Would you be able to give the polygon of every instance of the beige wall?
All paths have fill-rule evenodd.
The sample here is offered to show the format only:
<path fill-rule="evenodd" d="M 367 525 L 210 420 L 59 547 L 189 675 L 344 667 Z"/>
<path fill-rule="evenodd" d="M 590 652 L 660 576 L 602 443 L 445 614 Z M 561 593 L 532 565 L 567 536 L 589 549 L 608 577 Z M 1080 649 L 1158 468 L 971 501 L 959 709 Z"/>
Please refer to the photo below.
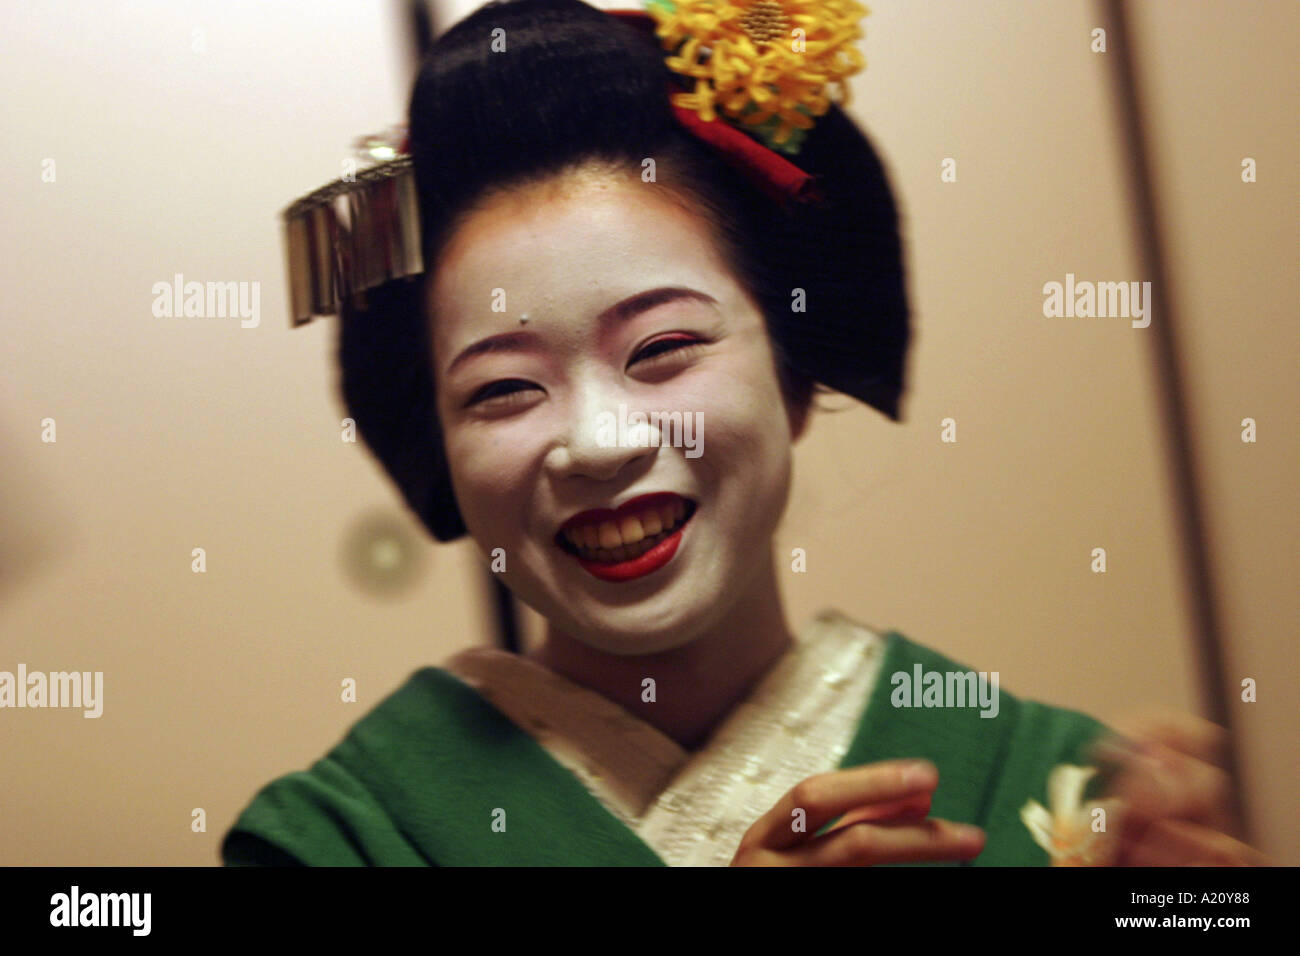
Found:
<path fill-rule="evenodd" d="M 0 669 L 103 670 L 104 716 L 53 710 L 0 710 L 0 864 L 213 864 L 223 830 L 261 784 L 317 759 L 361 713 L 417 667 L 487 638 L 488 618 L 468 546 L 414 541 L 424 563 L 411 589 L 391 598 L 371 597 L 349 582 L 341 557 L 350 528 L 377 509 L 419 534 L 365 450 L 339 441 L 330 322 L 288 329 L 276 215 L 288 201 L 338 174 L 352 136 L 403 118 L 408 84 L 389 7 L 377 4 L 84 4 L 0 6 L 4 190 L 0 298 L 8 338 L 0 354 Z M 792 622 L 830 604 L 1000 675 L 1008 690 L 1113 719 L 1146 704 L 1199 707 L 1147 335 L 1122 319 L 1044 319 L 1041 286 L 1053 279 L 1140 280 L 1103 56 L 1087 50 L 1097 12 L 1090 3 L 952 2 L 873 2 L 853 109 L 883 152 L 901 197 L 917 333 L 903 427 L 838 397 L 798 447 L 796 488 L 778 546 L 806 548 L 810 570 L 783 582 Z M 1290 61 L 1300 8 L 1289 2 L 1179 4 L 1141 2 L 1135 15 L 1188 353 L 1194 434 L 1203 469 L 1232 676 L 1259 679 L 1259 703 L 1238 705 L 1246 732 L 1245 769 L 1260 844 L 1284 862 L 1300 863 L 1295 814 L 1298 669 L 1285 640 L 1297 633 L 1296 398 L 1296 93 Z M 153 317 L 151 286 L 180 272 L 193 279 L 261 282 L 261 324 Z M 1241 157 L 1258 159 L 1259 183 L 1240 183 Z M 343 677 L 358 680 L 359 704 L 338 701 Z M 1090 549 L 1108 549 L 1108 573 L 1089 572 Z M 956 419 L 958 443 L 940 444 L 939 421 Z M 1239 422 L 1258 420 L 1259 443 L 1241 443 Z M 939 182 L 942 158 L 958 160 L 958 182 Z M 39 440 L 44 418 L 57 420 L 57 444 Z M 190 832 L 192 808 L 205 808 L 207 832 Z M 191 573 L 194 547 L 207 550 L 207 573 Z M 43 159 L 56 160 L 56 182 L 41 182 Z"/>

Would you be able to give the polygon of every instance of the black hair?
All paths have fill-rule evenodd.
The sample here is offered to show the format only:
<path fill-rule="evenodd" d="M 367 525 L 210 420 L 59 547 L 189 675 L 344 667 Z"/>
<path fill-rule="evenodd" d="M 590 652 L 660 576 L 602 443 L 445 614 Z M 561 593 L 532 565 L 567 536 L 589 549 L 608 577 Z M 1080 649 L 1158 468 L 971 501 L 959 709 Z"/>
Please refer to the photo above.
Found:
<path fill-rule="evenodd" d="M 861 131 L 836 105 L 816 120 L 793 163 L 814 176 L 820 201 L 810 204 L 773 201 L 676 121 L 670 106 L 669 88 L 682 80 L 668 69 L 657 40 L 623 20 L 576 0 L 499 0 L 477 10 L 442 35 L 424 59 L 411 96 L 409 124 L 427 270 L 464 216 L 493 192 L 534 184 L 592 163 L 639 171 L 645 158 L 655 159 L 656 182 L 687 202 L 712 225 L 724 258 L 763 309 L 783 393 L 795 408 L 808 409 L 817 382 L 852 395 L 898 421 L 909 329 L 895 205 L 880 161 Z M 344 400 L 364 439 L 435 539 L 449 542 L 467 533 L 453 494 L 437 414 L 424 281 L 390 282 L 342 311 L 338 351 Z M 806 312 L 791 310 L 795 289 L 802 289 Z"/>

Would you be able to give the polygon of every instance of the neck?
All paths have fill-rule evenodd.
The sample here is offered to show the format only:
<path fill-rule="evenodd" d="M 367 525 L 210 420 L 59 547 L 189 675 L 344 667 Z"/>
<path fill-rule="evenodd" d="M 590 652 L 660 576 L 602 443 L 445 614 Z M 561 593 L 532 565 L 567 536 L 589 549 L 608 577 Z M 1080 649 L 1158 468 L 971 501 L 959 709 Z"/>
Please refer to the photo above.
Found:
<path fill-rule="evenodd" d="M 764 566 L 716 623 L 687 644 L 671 650 L 647 655 L 619 656 L 596 650 L 548 624 L 543 642 L 525 656 L 580 685 L 596 691 L 662 732 L 690 751 L 702 746 L 714 728 L 793 644 L 786 622 L 770 551 Z M 656 701 L 643 701 L 642 681 L 647 677 L 654 678 Z"/>

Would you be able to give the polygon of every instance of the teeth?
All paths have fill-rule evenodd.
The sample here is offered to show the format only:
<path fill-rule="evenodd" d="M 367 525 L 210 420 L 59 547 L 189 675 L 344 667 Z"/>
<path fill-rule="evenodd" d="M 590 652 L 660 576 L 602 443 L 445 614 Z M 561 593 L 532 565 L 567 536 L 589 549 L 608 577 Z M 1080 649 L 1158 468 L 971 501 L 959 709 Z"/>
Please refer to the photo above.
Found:
<path fill-rule="evenodd" d="M 622 519 L 619 525 L 619 529 L 622 540 L 624 544 L 632 544 L 644 538 L 646 535 L 641 522 L 635 515 L 630 515 Z"/>
<path fill-rule="evenodd" d="M 655 507 L 649 507 L 619 519 L 617 523 L 609 521 L 567 529 L 564 533 L 566 540 L 586 559 L 612 563 L 633 559 L 648 550 L 674 530 L 684 517 L 687 509 L 684 501 L 678 499 L 670 503 Z"/>
<path fill-rule="evenodd" d="M 662 532 L 654 536 L 649 536 L 634 544 L 622 546 L 614 549 L 596 549 L 580 548 L 579 552 L 583 558 L 604 563 L 615 563 L 632 559 L 638 557 L 659 543 L 667 534 Z"/>
<path fill-rule="evenodd" d="M 598 528 L 599 536 L 599 546 L 603 548 L 611 549 L 618 547 L 622 542 L 618 527 L 611 522 L 606 521 L 601 523 Z"/>

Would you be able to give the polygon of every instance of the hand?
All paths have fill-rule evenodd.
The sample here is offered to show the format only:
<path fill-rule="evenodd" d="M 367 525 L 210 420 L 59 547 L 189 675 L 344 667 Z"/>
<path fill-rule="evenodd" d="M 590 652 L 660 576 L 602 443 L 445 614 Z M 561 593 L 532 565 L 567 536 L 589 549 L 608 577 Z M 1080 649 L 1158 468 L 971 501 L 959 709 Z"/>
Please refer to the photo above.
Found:
<path fill-rule="evenodd" d="M 927 817 L 938 780 L 938 769 L 928 761 L 899 760 L 881 762 L 812 776 L 795 785 L 774 807 L 751 826 L 742 839 L 731 866 L 864 866 L 897 862 L 970 860 L 982 852 L 987 837 L 980 828 Z M 835 828 L 818 837 L 820 828 L 843 814 Z"/>
<path fill-rule="evenodd" d="M 1234 815 L 1227 765 L 1228 733 L 1221 727 L 1190 715 L 1160 711 L 1134 716 L 1114 726 L 1123 738 L 1107 738 L 1093 746 L 1095 758 L 1118 769 L 1108 792 L 1124 801 L 1118 824 L 1119 840 L 1117 866 L 1231 866 L 1270 865 L 1268 858 L 1242 841 L 1242 821 Z"/>

